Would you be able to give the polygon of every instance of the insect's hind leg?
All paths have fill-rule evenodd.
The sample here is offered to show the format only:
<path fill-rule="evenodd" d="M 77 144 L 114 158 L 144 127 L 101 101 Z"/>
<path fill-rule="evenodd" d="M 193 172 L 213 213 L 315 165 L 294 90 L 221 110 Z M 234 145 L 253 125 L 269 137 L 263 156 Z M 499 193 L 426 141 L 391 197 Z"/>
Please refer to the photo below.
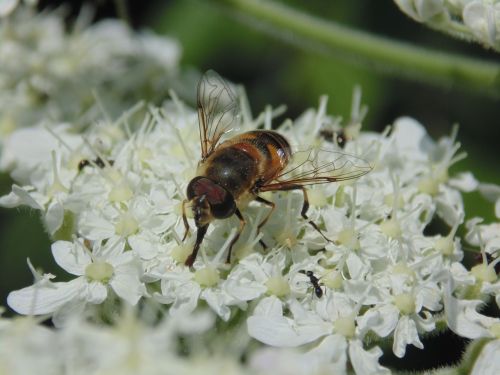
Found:
<path fill-rule="evenodd" d="M 232 248 L 239 238 L 246 224 L 246 222 L 238 208 L 235 212 L 235 213 L 238 218 L 239 218 L 240 222 L 240 226 L 238 231 L 232 240 L 229 246 L 228 255 L 227 253 L 226 263 L 230 263 L 231 261 Z"/>
<path fill-rule="evenodd" d="M 326 237 L 316 223 L 309 219 L 308 215 L 307 217 L 307 212 L 309 208 L 309 202 L 308 198 L 307 191 L 304 186 L 295 186 L 288 190 L 301 190 L 303 194 L 304 200 L 301 212 L 301 215 L 325 240 L 329 242 L 334 242 L 327 237 Z"/>
<path fill-rule="evenodd" d="M 272 208 L 270 210 L 264 219 L 258 224 L 257 229 L 257 234 L 259 233 L 261 229 L 266 223 L 272 214 L 276 206 L 275 202 L 269 201 L 259 196 L 258 195 L 255 199 L 256 201 L 264 204 Z M 262 239 L 258 241 L 265 250 L 268 246 L 264 243 Z"/>

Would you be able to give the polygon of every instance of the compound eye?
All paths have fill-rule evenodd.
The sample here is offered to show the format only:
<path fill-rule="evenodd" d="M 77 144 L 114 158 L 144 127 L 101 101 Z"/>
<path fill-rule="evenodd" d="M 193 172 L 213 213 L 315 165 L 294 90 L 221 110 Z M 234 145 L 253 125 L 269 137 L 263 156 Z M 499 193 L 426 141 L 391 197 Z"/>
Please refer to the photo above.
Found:
<path fill-rule="evenodd" d="M 212 215 L 218 219 L 222 219 L 227 218 L 233 215 L 236 210 L 236 205 L 234 199 L 230 193 L 226 192 L 222 201 L 215 203 L 209 201 Z"/>

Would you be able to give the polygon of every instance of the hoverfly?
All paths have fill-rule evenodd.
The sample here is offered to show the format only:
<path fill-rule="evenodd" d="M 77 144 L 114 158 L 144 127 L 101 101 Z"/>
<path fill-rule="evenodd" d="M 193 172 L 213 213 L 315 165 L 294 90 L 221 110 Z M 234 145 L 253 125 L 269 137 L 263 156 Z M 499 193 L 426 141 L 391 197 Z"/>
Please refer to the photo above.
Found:
<path fill-rule="evenodd" d="M 312 158 L 314 151 L 309 151 L 309 158 L 297 166 L 288 170 L 287 166 L 292 157 L 292 149 L 285 137 L 274 131 L 266 130 L 254 130 L 240 134 L 221 142 L 221 137 L 233 127 L 239 113 L 237 99 L 230 87 L 216 72 L 209 70 L 202 76 L 197 89 L 197 105 L 201 151 L 201 159 L 198 164 L 197 175 L 187 185 L 187 199 L 182 202 L 182 213 L 185 230 L 184 241 L 190 230 L 186 215 L 186 204 L 191 206 L 197 231 L 195 243 L 192 252 L 184 263 L 188 266 L 192 266 L 211 221 L 223 219 L 236 215 L 239 220 L 239 228 L 229 245 L 226 261 L 230 264 L 232 248 L 242 233 L 246 223 L 241 211 L 252 199 L 271 208 L 257 227 L 257 233 L 269 219 L 275 208 L 275 203 L 263 198 L 258 194 L 269 191 L 278 191 L 301 190 L 304 198 L 301 215 L 306 220 L 327 240 L 319 228 L 307 215 L 309 204 L 305 186 L 359 178 L 371 170 L 370 166 L 360 158 L 330 151 L 319 150 Z M 335 161 L 321 162 L 319 153 L 337 156 Z"/>

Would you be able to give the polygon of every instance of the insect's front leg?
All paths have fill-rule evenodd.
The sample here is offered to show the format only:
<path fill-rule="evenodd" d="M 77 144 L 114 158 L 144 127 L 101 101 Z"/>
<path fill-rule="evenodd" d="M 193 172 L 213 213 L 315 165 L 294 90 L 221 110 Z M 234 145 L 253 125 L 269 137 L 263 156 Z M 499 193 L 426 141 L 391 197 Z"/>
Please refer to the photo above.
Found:
<path fill-rule="evenodd" d="M 209 224 L 206 224 L 206 225 L 198 227 L 196 241 L 192 252 L 189 256 L 185 262 L 186 267 L 187 266 L 192 267 L 193 264 L 196 258 L 201 244 L 207 231 Z"/>
<path fill-rule="evenodd" d="M 188 202 L 188 200 L 183 200 L 182 205 L 182 217 L 185 228 L 185 232 L 183 237 L 182 240 L 183 241 L 186 239 L 189 233 L 190 229 L 189 222 L 188 224 L 185 208 L 185 206 Z"/>

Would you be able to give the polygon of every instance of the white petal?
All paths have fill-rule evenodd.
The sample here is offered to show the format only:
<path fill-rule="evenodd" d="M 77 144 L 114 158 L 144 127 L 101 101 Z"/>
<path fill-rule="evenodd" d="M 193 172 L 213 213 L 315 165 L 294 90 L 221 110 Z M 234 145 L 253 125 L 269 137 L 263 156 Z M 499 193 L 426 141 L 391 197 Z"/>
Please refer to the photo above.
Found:
<path fill-rule="evenodd" d="M 247 328 L 250 336 L 268 345 L 283 347 L 293 347 L 305 344 L 313 341 L 320 337 L 330 333 L 332 329 L 331 325 L 325 322 L 318 324 L 301 325 L 296 323 L 294 319 L 284 317 L 280 311 L 282 311 L 281 302 L 275 297 L 267 297 L 260 302 L 255 310 L 255 315 L 251 316 L 247 319 Z"/>
<path fill-rule="evenodd" d="M 310 371 L 307 373 L 319 373 L 342 374 L 347 373 L 346 369 L 347 357 L 347 340 L 341 335 L 336 334 L 332 335 L 329 335 L 322 340 L 320 344 L 305 354 L 304 357 L 309 364 Z M 325 365 L 327 365 L 328 371 L 319 371 L 324 369 Z M 317 366 L 317 371 L 315 372 L 316 368 Z"/>
<path fill-rule="evenodd" d="M 499 199 L 500 199 L 500 186 L 495 184 L 484 183 L 480 183 L 478 188 L 479 192 L 488 200 L 492 202 L 494 202 Z"/>
<path fill-rule="evenodd" d="M 259 302 L 254 311 L 254 315 L 259 315 L 275 317 L 282 317 L 283 313 L 282 305 L 282 301 L 275 297 L 271 296 L 263 299 Z"/>
<path fill-rule="evenodd" d="M 10 14 L 17 6 L 19 2 L 19 0 L 1 0 L 0 3 L 0 17 L 4 17 Z"/>
<path fill-rule="evenodd" d="M 22 205 L 26 205 L 34 209 L 41 210 L 43 209 L 42 205 L 35 200 L 31 195 L 27 187 L 24 188 L 17 185 L 12 185 L 12 191 L 7 195 L 0 197 L 0 206 L 10 208 L 17 207 Z"/>
<path fill-rule="evenodd" d="M 482 337 L 490 337 L 491 333 L 484 327 L 488 325 L 490 318 L 478 313 L 475 309 L 484 302 L 477 300 L 460 300 L 453 297 L 449 297 L 445 299 L 445 311 L 449 328 L 458 335 L 471 339 L 476 339 Z"/>
<path fill-rule="evenodd" d="M 384 367 L 379 364 L 378 359 L 382 355 L 382 351 L 379 347 L 375 347 L 366 352 L 363 348 L 362 342 L 358 340 L 352 340 L 349 345 L 349 354 L 350 360 L 356 374 L 361 375 L 367 374 L 371 374 L 375 375 L 382 374 L 386 375 L 391 374 L 390 370 Z"/>
<path fill-rule="evenodd" d="M 409 117 L 402 117 L 394 120 L 394 130 L 392 136 L 395 145 L 402 151 L 411 153 L 416 157 L 423 155 L 422 151 L 428 150 L 431 141 L 430 141 L 424 126 L 414 119 Z"/>
<path fill-rule="evenodd" d="M 420 340 L 417 331 L 415 322 L 407 316 L 402 316 L 397 325 L 394 334 L 393 351 L 396 356 L 402 358 L 405 354 L 407 344 L 412 344 L 418 348 L 422 349 L 423 345 Z"/>
<path fill-rule="evenodd" d="M 472 173 L 468 172 L 464 172 L 459 174 L 448 181 L 449 185 L 464 192 L 471 192 L 477 189 L 479 185 L 479 183 L 475 178 Z"/>
<path fill-rule="evenodd" d="M 100 304 L 106 299 L 108 294 L 106 285 L 96 281 L 91 282 L 86 284 L 85 298 L 87 302 L 94 304 Z"/>
<path fill-rule="evenodd" d="M 495 216 L 500 219 L 500 198 L 498 199 L 497 200 L 495 204 Z"/>
<path fill-rule="evenodd" d="M 83 213 L 79 221 L 79 231 L 82 236 L 91 240 L 100 240 L 109 238 L 115 235 L 115 229 L 113 224 L 101 216 L 97 215 L 93 213 Z"/>
<path fill-rule="evenodd" d="M 115 274 L 110 281 L 110 285 L 111 287 L 119 297 L 125 300 L 132 305 L 136 305 L 139 300 L 145 293 L 145 288 L 144 284 L 139 281 L 138 273 L 134 273 L 124 272 L 126 270 L 120 270 L 120 272 Z"/>
<path fill-rule="evenodd" d="M 89 253 L 83 249 L 83 245 L 78 242 L 58 241 L 52 245 L 52 254 L 57 264 L 68 272 L 72 274 L 80 276 L 85 274 L 85 269 L 92 261 Z"/>
<path fill-rule="evenodd" d="M 21 314 L 28 315 L 32 315 L 49 314 L 54 312 L 65 304 L 81 296 L 84 281 L 83 278 L 78 278 L 68 282 L 61 282 L 39 285 L 35 285 L 11 292 L 7 298 L 7 303 L 12 309 Z"/>
<path fill-rule="evenodd" d="M 158 236 L 149 235 L 145 233 L 139 233 L 141 234 L 129 236 L 127 240 L 131 247 L 134 252 L 138 254 L 142 259 L 148 260 L 152 259 L 160 253 L 162 245 L 161 244 Z"/>
<path fill-rule="evenodd" d="M 69 302 L 65 304 L 59 309 L 56 311 L 52 317 L 52 321 L 56 327 L 64 327 L 70 318 L 71 319 L 77 317 L 81 317 L 86 305 L 87 305 L 87 301 L 83 299 L 78 298 Z"/>
<path fill-rule="evenodd" d="M 495 375 L 500 374 L 500 362 L 499 358 L 500 348 L 500 340 L 496 339 L 491 341 L 484 346 L 479 356 L 478 356 L 471 372 L 471 375 Z"/>
<path fill-rule="evenodd" d="M 227 307 L 227 302 L 225 296 L 219 291 L 215 291 L 211 289 L 206 289 L 202 291 L 201 296 L 207 303 L 213 311 L 225 321 L 227 321 L 230 317 L 231 312 L 228 306 Z"/>
<path fill-rule="evenodd" d="M 367 311 L 360 317 L 356 319 L 360 330 L 364 332 L 371 330 L 381 337 L 387 337 L 395 328 L 399 319 L 399 312 L 395 306 L 390 304 L 379 307 L 376 307 Z"/>
<path fill-rule="evenodd" d="M 117 236 L 113 236 L 107 240 L 105 244 L 96 242 L 93 249 L 93 253 L 97 259 L 104 260 L 116 267 L 117 266 L 124 263 L 129 262 L 133 259 L 134 255 L 132 252 L 123 252 L 126 244 L 126 240 L 122 238 Z"/>
<path fill-rule="evenodd" d="M 440 185 L 440 190 L 442 191 L 436 198 L 437 208 L 436 212 L 451 228 L 457 223 L 462 223 L 464 216 L 464 210 L 462 198 L 461 194 L 459 192 L 444 185 Z"/>
<path fill-rule="evenodd" d="M 62 204 L 56 200 L 54 200 L 50 203 L 45 216 L 45 223 L 50 235 L 52 235 L 60 228 L 63 223 L 64 215 L 64 208 Z"/>

